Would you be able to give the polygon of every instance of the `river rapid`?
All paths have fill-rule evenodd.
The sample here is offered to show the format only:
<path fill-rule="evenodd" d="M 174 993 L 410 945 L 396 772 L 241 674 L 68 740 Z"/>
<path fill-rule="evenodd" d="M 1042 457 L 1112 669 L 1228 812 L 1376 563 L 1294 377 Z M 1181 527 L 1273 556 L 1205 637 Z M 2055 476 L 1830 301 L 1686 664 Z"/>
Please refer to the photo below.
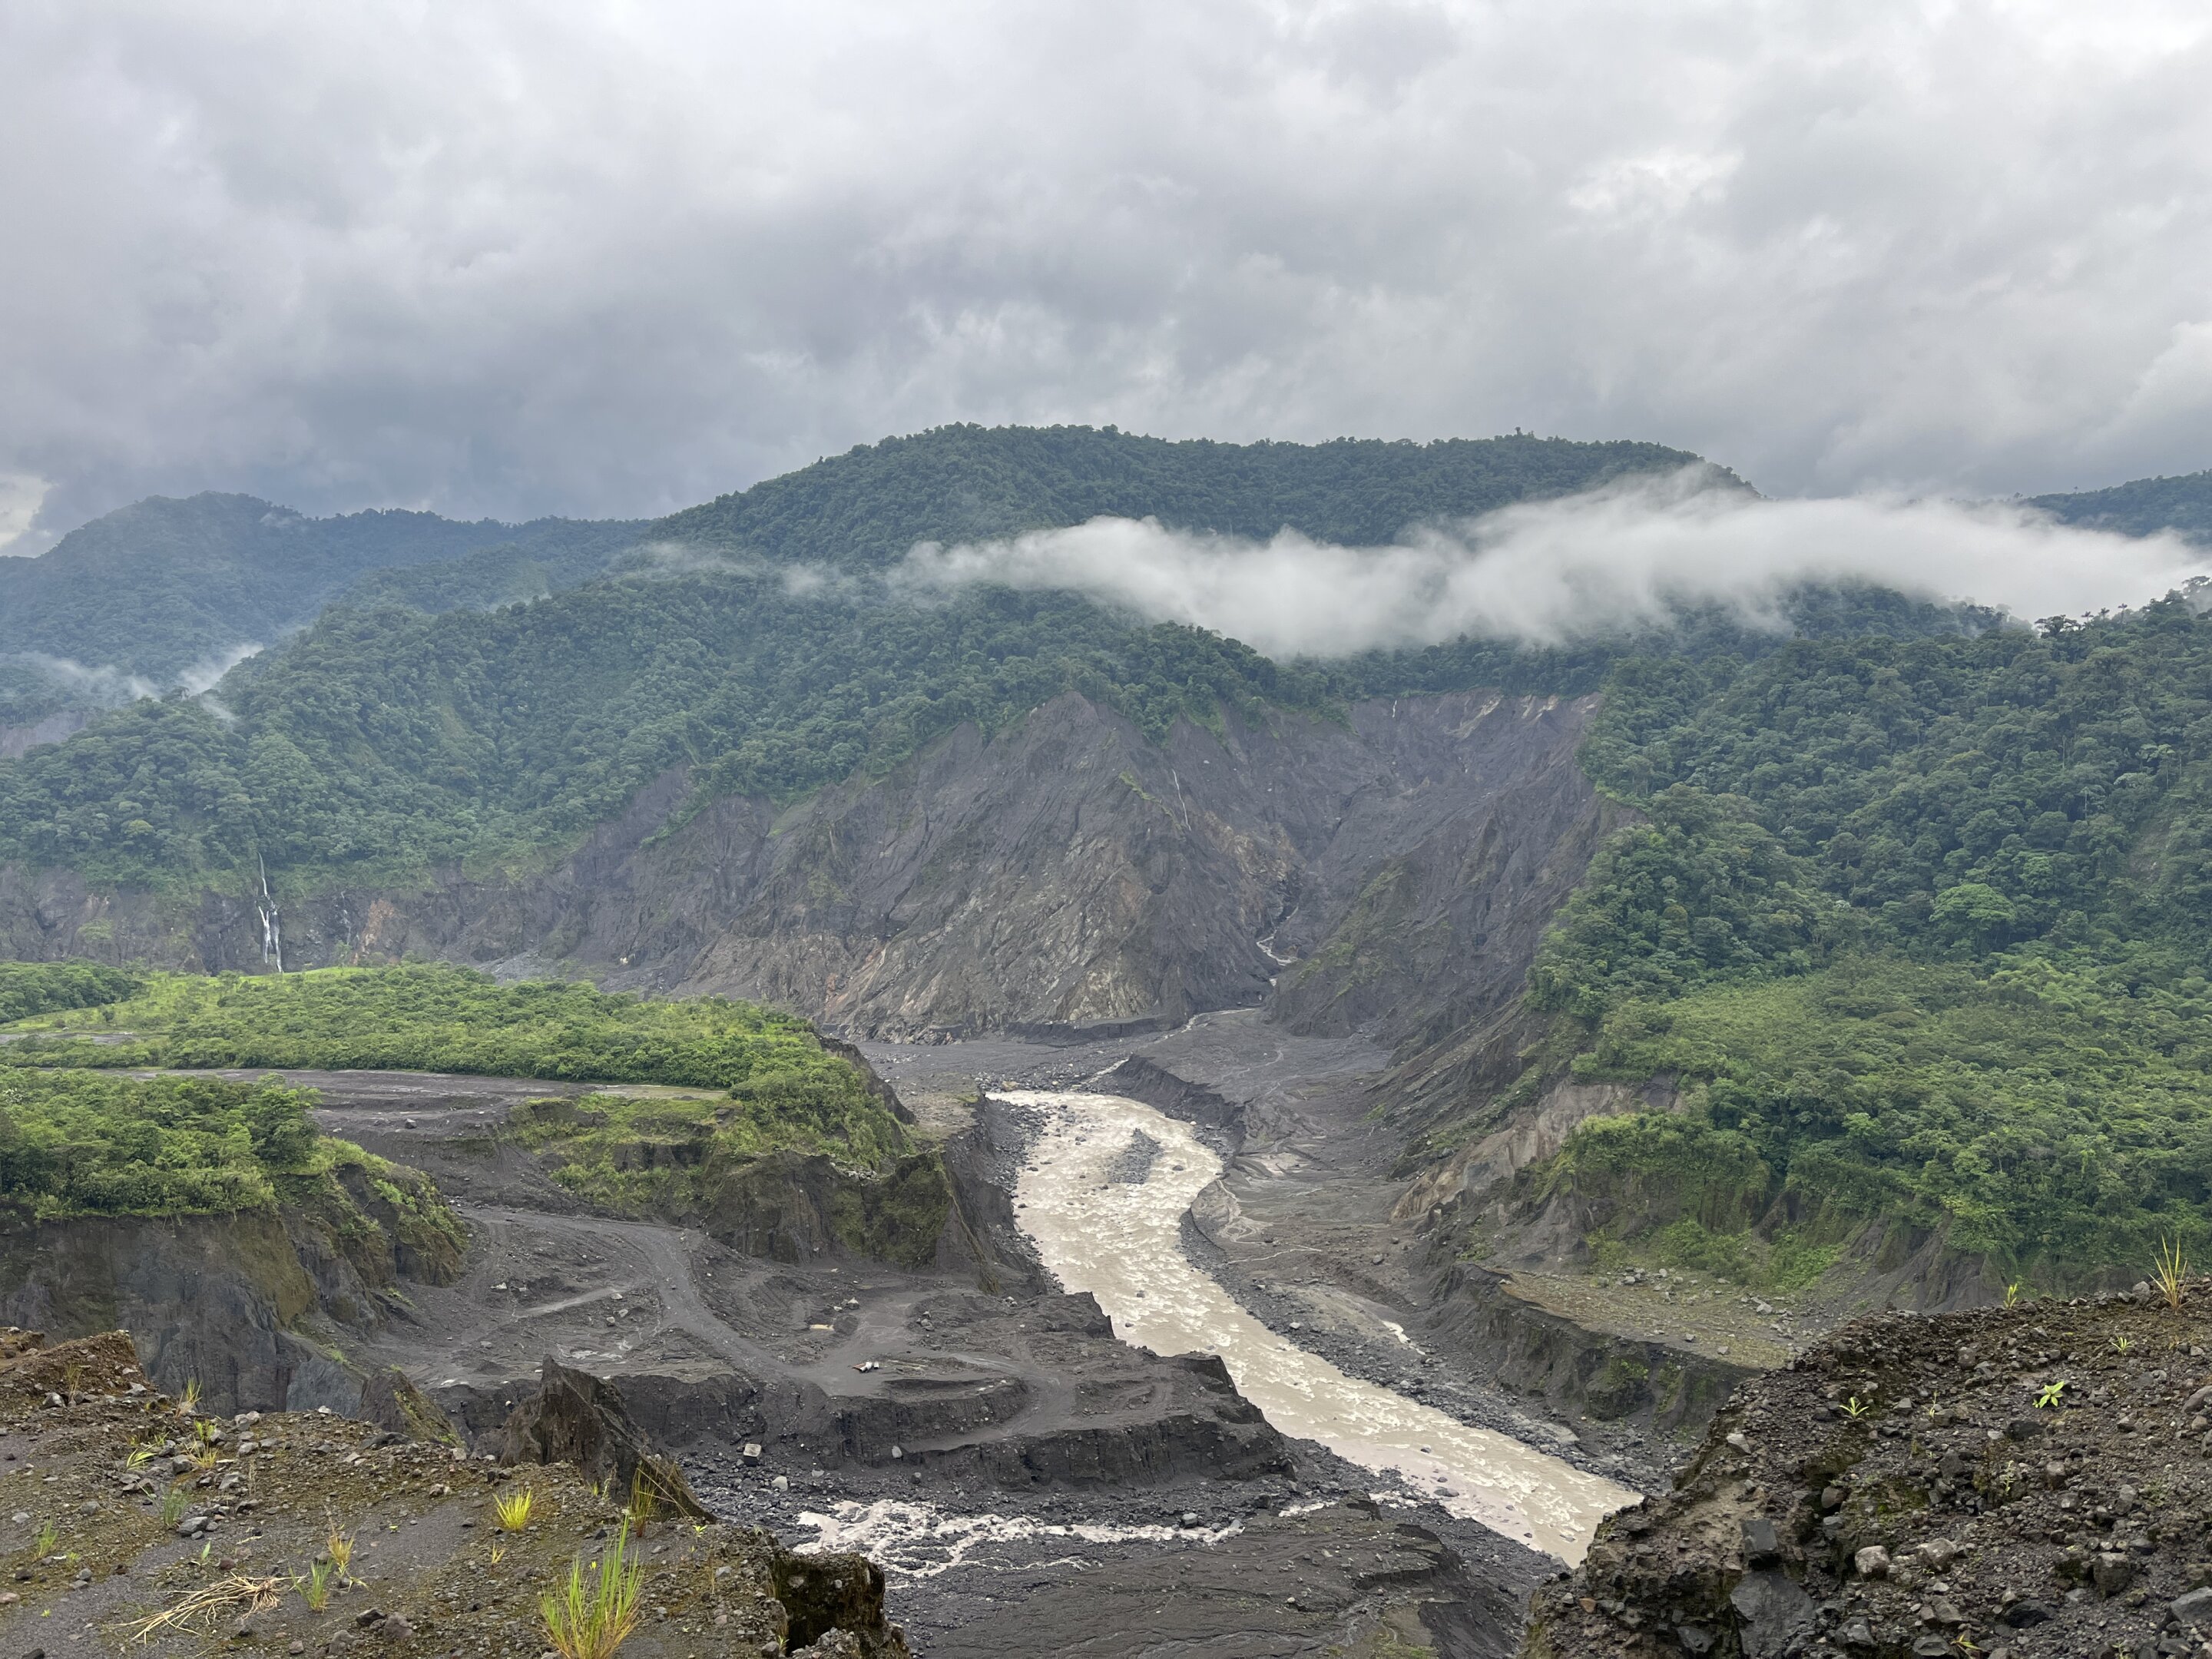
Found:
<path fill-rule="evenodd" d="M 1080 1091 L 1006 1091 L 1003 1097 L 1039 1109 L 1045 1121 L 1017 1186 L 1018 1220 L 1066 1290 L 1091 1291 L 1124 1340 L 1164 1355 L 1207 1351 L 1219 1355 L 1243 1392 L 1284 1435 L 1317 1442 L 1348 1462 L 1386 1479 L 1382 1488 L 1416 1494 L 1525 1545 L 1578 1564 L 1600 1519 L 1637 1499 L 1637 1492 L 1501 1434 L 1469 1425 L 1385 1388 L 1350 1376 L 1272 1332 L 1184 1256 L 1181 1223 L 1195 1196 L 1221 1173 L 1222 1162 L 1185 1124 L 1132 1099 Z M 1125 1156 L 1139 1133 L 1159 1146 L 1140 1181 Z"/>

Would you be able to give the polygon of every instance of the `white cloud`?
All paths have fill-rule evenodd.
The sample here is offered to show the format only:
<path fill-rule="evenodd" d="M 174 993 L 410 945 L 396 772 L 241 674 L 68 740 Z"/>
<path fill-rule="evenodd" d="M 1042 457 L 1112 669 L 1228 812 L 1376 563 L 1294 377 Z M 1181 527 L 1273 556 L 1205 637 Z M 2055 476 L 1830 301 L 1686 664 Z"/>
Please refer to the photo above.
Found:
<path fill-rule="evenodd" d="M 45 542 L 28 536 L 48 489 L 44 480 L 27 475 L 0 472 L 0 556 L 16 556 L 44 550 Z"/>
<path fill-rule="evenodd" d="M 82 702 L 116 708 L 142 699 L 156 698 L 172 686 L 196 696 L 204 696 L 234 666 L 266 647 L 258 642 L 241 642 L 210 653 L 184 668 L 167 683 L 159 683 L 114 665 L 85 663 L 69 658 L 36 652 L 0 653 L 0 665 L 15 665 Z M 210 700 L 228 719 L 228 712 Z"/>
<path fill-rule="evenodd" d="M 9 228 L 8 326 L 0 331 L 0 467 L 53 481 L 47 517 L 65 524 L 152 489 L 247 488 L 315 510 L 391 502 L 496 514 L 644 512 L 684 504 L 854 442 L 951 419 L 1109 422 L 1175 436 L 1474 435 L 1510 428 L 1653 438 L 1701 449 L 1778 493 L 2046 489 L 2212 465 L 2185 341 L 2212 324 L 2212 13 L 2189 0 L 2116 0 L 2091 12 L 2040 0 L 1700 0 L 1656 7 L 1620 0 L 1224 0 L 1041 7 L 1010 0 L 830 0 L 814 5 L 397 0 L 274 9 L 255 0 L 21 0 L 0 10 L 0 210 Z"/>
<path fill-rule="evenodd" d="M 2078 614 L 2157 599 L 2212 568 L 2212 556 L 2171 538 L 2131 538 L 2063 526 L 2020 507 L 1869 498 L 1767 501 L 1739 490 L 1708 489 L 1694 469 L 1669 478 L 1632 480 L 1578 497 L 1509 507 L 1465 525 L 1421 531 L 1400 546 L 1355 549 L 1320 544 L 1287 531 L 1264 543 L 1171 532 L 1155 521 L 1108 518 L 995 543 L 915 549 L 896 574 L 901 582 L 927 591 L 982 583 L 1079 592 L 1156 620 L 1200 625 L 1241 639 L 1270 655 L 1342 656 L 1372 647 L 1441 643 L 1466 634 L 1548 643 L 1662 619 L 1675 604 L 1725 603 L 1753 623 L 1779 623 L 1778 604 L 1796 584 L 1862 579 L 1924 597 L 2002 605 L 2021 617 Z"/>

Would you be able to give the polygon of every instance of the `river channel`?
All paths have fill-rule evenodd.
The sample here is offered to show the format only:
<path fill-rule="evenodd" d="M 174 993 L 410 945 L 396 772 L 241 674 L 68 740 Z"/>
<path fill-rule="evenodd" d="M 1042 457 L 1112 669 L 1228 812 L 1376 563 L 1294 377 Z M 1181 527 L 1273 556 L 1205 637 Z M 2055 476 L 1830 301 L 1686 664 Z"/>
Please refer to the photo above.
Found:
<path fill-rule="evenodd" d="M 1196 1195 L 1221 1173 L 1221 1160 L 1183 1123 L 1131 1099 L 1086 1092 L 1006 1091 L 1004 1097 L 1042 1110 L 1046 1122 L 1018 1183 L 1018 1219 L 1066 1289 L 1092 1292 L 1123 1340 L 1165 1355 L 1206 1351 L 1219 1354 L 1242 1391 L 1284 1435 L 1314 1441 L 1385 1480 L 1382 1488 L 1419 1495 L 1518 1541 L 1578 1564 L 1600 1520 L 1638 1494 L 1506 1436 L 1469 1425 L 1384 1387 L 1351 1376 L 1271 1331 L 1184 1256 L 1181 1222 Z M 1139 1180 L 1126 1155 L 1139 1132 L 1160 1149 Z"/>

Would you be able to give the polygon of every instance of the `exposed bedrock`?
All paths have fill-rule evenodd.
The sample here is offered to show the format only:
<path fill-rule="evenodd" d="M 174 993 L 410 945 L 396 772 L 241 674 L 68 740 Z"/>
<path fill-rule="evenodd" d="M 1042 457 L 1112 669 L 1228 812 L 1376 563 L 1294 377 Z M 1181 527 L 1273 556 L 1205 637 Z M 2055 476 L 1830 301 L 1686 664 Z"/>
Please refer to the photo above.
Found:
<path fill-rule="evenodd" d="M 613 985 L 742 995 L 796 1009 L 836 1028 L 876 1036 L 1157 1029 L 1198 1011 L 1259 1005 L 1273 994 L 1297 1030 L 1337 1032 L 1382 1018 L 1394 1039 L 1425 1036 L 1516 992 L 1536 936 L 1585 863 L 1607 817 L 1573 756 L 1595 702 L 1473 693 L 1360 704 L 1341 722 L 1277 712 L 1254 721 L 1228 715 L 1219 733 L 1183 722 L 1156 744 L 1117 715 L 1069 692 L 994 737 L 962 727 L 880 780 L 852 779 L 779 811 L 761 799 L 723 797 L 687 817 L 689 779 L 672 772 L 552 870 L 522 879 L 481 882 L 451 872 L 416 889 L 337 890 L 286 911 L 287 965 L 395 959 L 410 951 L 527 971 L 582 970 Z M 74 874 L 0 869 L 0 951 L 33 959 L 74 955 L 259 971 L 261 923 L 245 891 L 182 900 L 91 891 Z"/>
<path fill-rule="evenodd" d="M 340 1347 L 405 1312 L 402 1280 L 444 1283 L 458 1264 L 405 1251 L 381 1225 L 339 1227 L 313 1212 L 289 1209 L 282 1212 L 170 1218 L 93 1217 L 41 1223 L 0 1235 L 0 1321 L 46 1329 L 60 1340 L 118 1328 L 128 1331 L 144 1357 L 149 1380 L 174 1394 L 195 1381 L 211 1411 L 357 1409 L 363 1380 Z"/>
<path fill-rule="evenodd" d="M 91 724 L 100 711 L 86 708 L 70 708 L 58 711 L 35 720 L 15 724 L 0 723 L 0 760 L 18 758 L 35 747 L 62 742 Z"/>
<path fill-rule="evenodd" d="M 1055 1287 L 1033 1243 L 1019 1226 L 1013 1201 L 1021 1160 L 1030 1136 L 1027 1109 L 986 1095 L 979 1099 L 971 1124 L 946 1139 L 941 1148 L 942 1165 L 951 1195 L 949 1212 L 937 1250 L 936 1266 L 972 1275 L 979 1288 L 989 1294 L 1046 1295 Z"/>
<path fill-rule="evenodd" d="M 708 1513 L 692 1494 L 678 1467 L 661 1454 L 631 1417 L 621 1392 L 609 1382 L 548 1358 L 544 1364 L 539 1387 L 514 1407 L 495 1439 L 500 1462 L 510 1464 L 573 1463 L 589 1480 L 619 1495 L 647 1491 L 659 1506 L 691 1519 L 708 1519 Z"/>

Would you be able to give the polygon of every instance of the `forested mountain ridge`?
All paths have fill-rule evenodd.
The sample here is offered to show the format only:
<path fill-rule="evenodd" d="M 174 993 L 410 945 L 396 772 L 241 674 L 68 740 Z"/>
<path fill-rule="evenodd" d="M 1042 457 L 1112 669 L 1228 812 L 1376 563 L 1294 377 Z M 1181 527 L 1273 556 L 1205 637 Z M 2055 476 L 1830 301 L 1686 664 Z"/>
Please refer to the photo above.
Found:
<path fill-rule="evenodd" d="M 34 653 L 167 687 L 195 665 L 246 647 L 265 645 L 311 619 L 329 601 L 371 572 L 438 565 L 501 545 L 562 552 L 577 540 L 599 546 L 601 564 L 633 538 L 629 525 L 586 526 L 551 519 L 515 526 L 488 520 L 463 524 L 428 513 L 382 509 L 317 520 L 245 495 L 204 493 L 186 499 L 150 497 L 78 527 L 37 558 L 0 560 L 0 696 L 32 702 L 73 689 L 10 657 Z"/>
<path fill-rule="evenodd" d="M 369 578 L 308 629 L 204 701 L 143 702 L 0 769 L 0 947 L 21 954 L 249 968 L 278 931 L 295 965 L 434 954 L 647 988 L 737 992 L 879 1036 L 1170 1018 L 1262 1000 L 1302 1030 L 1381 1029 L 1419 1060 L 1515 1004 L 1540 1041 L 1427 1122 L 1436 1154 L 1555 1083 L 1675 1079 L 1674 1111 L 1595 1125 L 1530 1180 L 1600 1239 L 1763 1273 L 1815 1258 L 1875 1218 L 2051 1277 L 2133 1258 L 2162 1230 L 2198 1239 L 2212 1192 L 2212 1102 L 2195 1032 L 2212 1012 L 2212 623 L 2179 601 L 2042 633 L 1860 589 L 1800 594 L 1795 640 L 1692 614 L 1643 635 L 1537 651 L 1480 641 L 1328 663 L 1279 662 L 1200 629 L 1144 625 L 1073 596 L 977 590 L 917 606 L 872 573 L 920 539 L 1010 532 L 1115 510 L 1263 535 L 1281 525 L 1360 541 L 1517 491 L 1576 489 L 1678 452 L 1509 439 L 1465 446 L 1180 446 L 1105 434 L 947 431 L 862 451 L 650 527 L 650 539 L 742 558 L 647 559 L 522 606 L 495 604 L 519 566 L 501 546 Z M 588 574 L 592 526 L 569 526 L 539 568 Z M 845 562 L 842 581 L 792 585 L 775 562 Z"/>
<path fill-rule="evenodd" d="M 1703 460 L 1689 452 L 1636 441 L 1583 442 L 1523 435 L 1423 443 L 1347 439 L 1317 444 L 1160 440 L 1105 428 L 951 426 L 863 447 L 657 521 L 651 534 L 671 544 L 738 550 L 775 562 L 813 561 L 876 568 L 901 559 L 915 543 L 987 539 L 1084 522 L 1099 515 L 1157 518 L 1172 527 L 1265 538 L 1288 526 L 1316 539 L 1350 545 L 1388 544 L 1416 524 L 1473 517 L 1520 501 L 1573 494 L 1626 473 L 1670 471 Z M 1717 468 L 1717 482 L 1736 482 Z"/>
<path fill-rule="evenodd" d="M 1159 737 L 1178 716 L 1208 723 L 1223 707 L 1340 708 L 1361 697 L 1490 686 L 1575 694 L 1595 688 L 1618 643 L 1531 651 L 1481 640 L 1319 668 L 1272 663 L 1241 645 L 1188 629 L 1142 626 L 1071 596 L 971 592 L 927 607 L 868 582 L 830 592 L 796 592 L 756 565 L 653 560 L 530 605 L 469 611 L 550 559 L 576 577 L 608 549 L 598 526 L 545 523 L 536 540 L 372 574 L 303 635 L 225 684 L 222 713 L 183 702 L 137 703 L 68 743 L 0 764 L 0 859 L 76 868 L 98 884 L 233 883 L 266 869 L 281 890 L 418 877 L 436 863 L 513 860 L 569 847 L 671 768 L 684 768 L 702 800 L 727 791 L 785 799 L 866 768 L 878 773 L 964 720 L 989 732 L 1073 689 Z M 1426 445 L 1175 445 L 1095 430 L 951 428 L 858 451 L 648 527 L 647 541 L 802 561 L 883 562 L 933 536 L 1080 521 L 1097 510 L 1160 514 L 1200 527 L 1387 537 L 1408 523 L 1586 487 L 1638 466 L 1672 469 L 1697 459 L 1656 446 L 1514 438 Z M 244 498 L 202 498 L 236 517 L 262 507 Z M 1901 627 L 1956 626 L 1906 606 Z M 1839 606 L 1849 616 L 1884 603 L 1870 595 Z"/>
<path fill-rule="evenodd" d="M 1077 524 L 1102 513 L 1159 517 L 1182 527 L 1266 536 L 1287 525 L 1326 540 L 1389 542 L 1413 524 L 1474 514 L 1517 500 L 1571 493 L 1628 471 L 1676 469 L 1699 458 L 1657 445 L 1510 438 L 1418 444 L 1347 440 L 1325 445 L 1174 443 L 1103 429 L 950 427 L 859 448 L 655 522 L 544 520 L 517 526 L 391 509 L 316 520 L 250 496 L 208 493 L 182 501 L 155 496 L 80 527 L 40 559 L 0 562 L 0 725 L 21 728 L 63 707 L 110 706 L 193 671 L 210 677 L 241 647 L 270 645 L 333 602 L 352 609 L 485 610 L 568 591 L 623 566 L 641 541 L 671 550 L 713 550 L 771 560 L 874 569 L 895 562 L 915 544 Z M 93 678 L 36 660 L 42 656 L 95 672 Z"/>
<path fill-rule="evenodd" d="M 2197 542 L 2212 543 L 2212 470 L 2187 475 L 2134 480 L 2106 489 L 2029 497 L 2027 502 L 2066 523 L 2141 537 L 2169 529 Z"/>

